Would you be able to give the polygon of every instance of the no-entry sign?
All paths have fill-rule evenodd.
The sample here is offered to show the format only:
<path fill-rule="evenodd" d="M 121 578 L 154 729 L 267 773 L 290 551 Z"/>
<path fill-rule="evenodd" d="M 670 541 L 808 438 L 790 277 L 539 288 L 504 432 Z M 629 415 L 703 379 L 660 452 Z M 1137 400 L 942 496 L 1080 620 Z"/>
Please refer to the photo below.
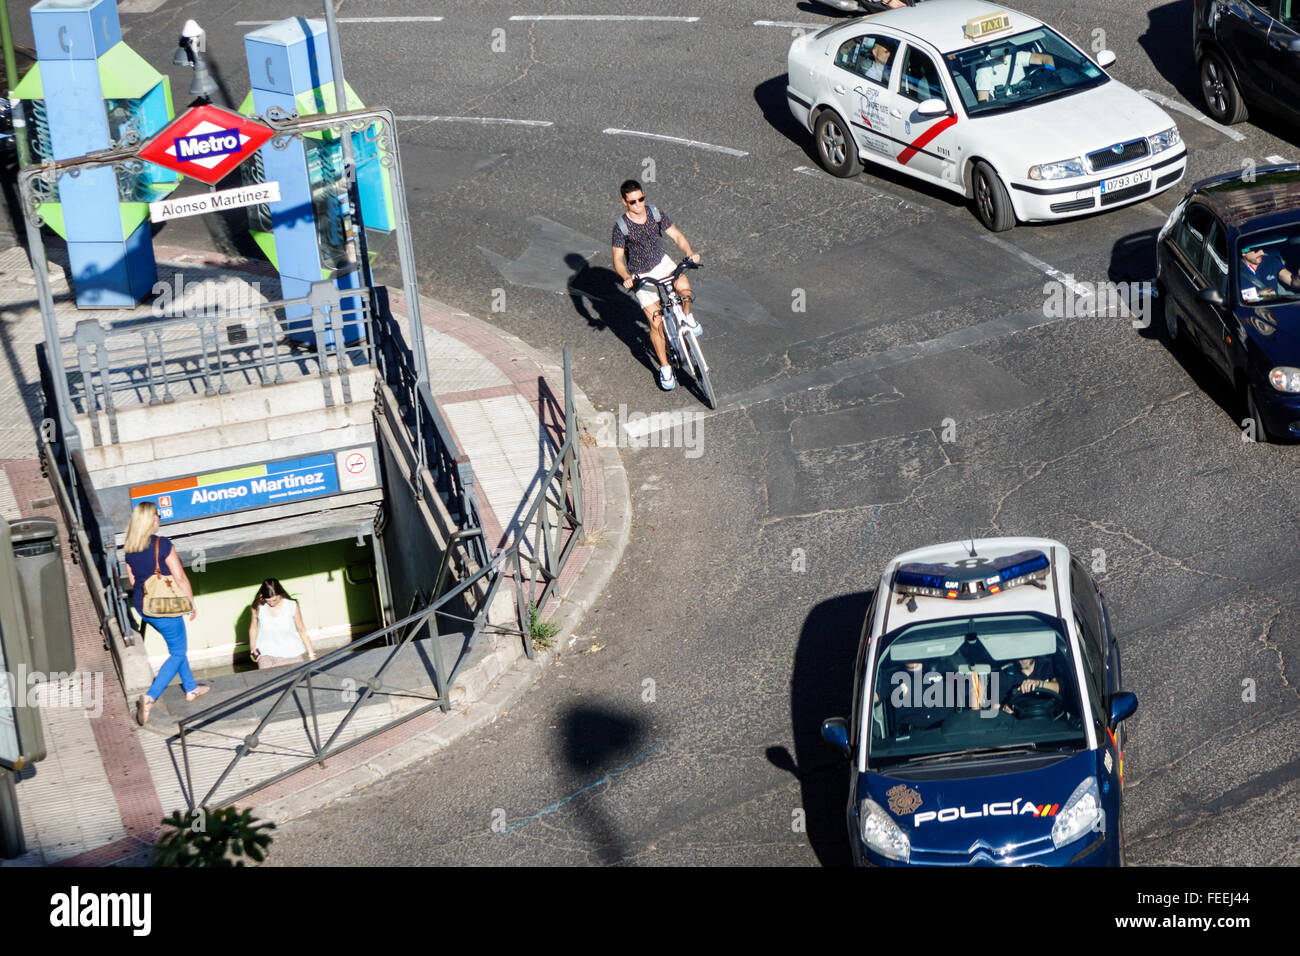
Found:
<path fill-rule="evenodd" d="M 139 151 L 140 158 L 210 184 L 215 184 L 236 168 L 274 135 L 270 127 L 210 104 L 192 108 L 166 126 Z"/>

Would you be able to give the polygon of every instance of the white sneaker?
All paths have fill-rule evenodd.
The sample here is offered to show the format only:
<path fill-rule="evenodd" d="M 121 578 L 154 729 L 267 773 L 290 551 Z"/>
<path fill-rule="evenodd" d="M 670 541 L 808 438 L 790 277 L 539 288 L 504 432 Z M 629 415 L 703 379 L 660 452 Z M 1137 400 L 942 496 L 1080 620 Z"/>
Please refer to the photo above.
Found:
<path fill-rule="evenodd" d="M 702 327 L 695 318 L 693 313 L 684 317 L 683 326 L 685 330 L 693 334 L 697 339 L 701 337 L 703 332 Z"/>
<path fill-rule="evenodd" d="M 662 390 L 669 391 L 675 387 L 675 377 L 671 366 L 664 366 L 660 368 L 659 379 L 659 385 Z"/>

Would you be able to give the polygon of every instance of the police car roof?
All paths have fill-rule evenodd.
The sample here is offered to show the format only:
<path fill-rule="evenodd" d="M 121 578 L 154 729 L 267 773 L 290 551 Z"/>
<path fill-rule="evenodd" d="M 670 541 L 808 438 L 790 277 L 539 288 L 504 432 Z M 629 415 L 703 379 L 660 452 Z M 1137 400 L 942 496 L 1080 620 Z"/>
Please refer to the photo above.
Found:
<path fill-rule="evenodd" d="M 1002 37 L 1008 37 L 1042 25 L 1041 21 L 1009 8 L 980 0 L 928 0 L 915 6 L 890 10 L 864 19 L 868 25 L 880 24 L 911 34 L 933 45 L 943 54 L 969 48 Z M 1011 28 L 970 41 L 965 36 L 963 30 L 968 20 L 987 17 L 998 13 L 1008 14 L 1011 20 Z"/>
<path fill-rule="evenodd" d="M 885 628 L 891 631 L 908 624 L 973 615 L 1035 611 L 1055 618 L 1062 614 L 1055 591 L 1058 574 L 1061 585 L 1067 587 L 1069 554 L 1064 545 L 1051 539 L 1032 537 L 1004 537 L 974 540 L 974 549 L 978 557 L 993 559 L 1029 550 L 1042 551 L 1052 564 L 1052 572 L 1046 581 L 1047 590 L 1027 585 L 1021 585 L 988 597 L 962 601 L 922 596 L 915 596 L 917 609 L 910 612 L 898 604 L 898 595 L 893 595 Z M 894 558 L 885 571 L 886 581 L 893 594 L 893 574 L 900 565 L 912 563 L 955 563 L 970 558 L 970 539 L 908 551 Z"/>

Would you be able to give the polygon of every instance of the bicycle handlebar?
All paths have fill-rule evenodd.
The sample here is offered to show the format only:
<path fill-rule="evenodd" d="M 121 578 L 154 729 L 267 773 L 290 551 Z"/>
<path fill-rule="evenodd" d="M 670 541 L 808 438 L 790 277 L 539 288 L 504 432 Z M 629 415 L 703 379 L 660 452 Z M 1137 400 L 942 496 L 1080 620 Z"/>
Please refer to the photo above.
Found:
<path fill-rule="evenodd" d="M 643 283 L 650 283 L 662 286 L 670 287 L 685 270 L 702 268 L 702 264 L 698 263 L 691 259 L 687 258 L 678 263 L 672 275 L 664 279 L 655 279 L 647 275 L 633 274 L 633 290 Z"/>

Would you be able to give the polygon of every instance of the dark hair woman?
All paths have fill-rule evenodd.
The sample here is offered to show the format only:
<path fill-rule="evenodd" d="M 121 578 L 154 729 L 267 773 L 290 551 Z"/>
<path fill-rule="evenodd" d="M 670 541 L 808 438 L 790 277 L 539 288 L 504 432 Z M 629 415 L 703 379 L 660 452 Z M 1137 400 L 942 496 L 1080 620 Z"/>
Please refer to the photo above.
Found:
<path fill-rule="evenodd" d="M 142 725 L 148 722 L 152 706 L 165 690 L 170 681 L 179 674 L 188 702 L 210 691 L 209 686 L 197 684 L 187 659 L 187 635 L 185 621 L 182 617 L 150 617 L 143 614 L 143 589 L 145 580 L 164 567 L 181 592 L 193 601 L 193 591 L 174 547 L 166 537 L 159 536 L 160 519 L 154 502 L 144 501 L 134 507 L 126 533 L 124 547 L 128 578 L 133 588 L 132 602 L 144 625 L 150 625 L 163 637 L 169 654 L 150 687 L 137 703 L 137 721 Z M 188 616 L 192 622 L 197 616 L 197 604 Z"/>
<path fill-rule="evenodd" d="M 316 654 L 307 633 L 299 604 L 293 600 L 277 579 L 269 578 L 264 580 L 253 600 L 249 634 L 250 657 L 257 663 L 259 670 L 294 663 L 300 663 L 306 658 L 315 660 Z"/>

